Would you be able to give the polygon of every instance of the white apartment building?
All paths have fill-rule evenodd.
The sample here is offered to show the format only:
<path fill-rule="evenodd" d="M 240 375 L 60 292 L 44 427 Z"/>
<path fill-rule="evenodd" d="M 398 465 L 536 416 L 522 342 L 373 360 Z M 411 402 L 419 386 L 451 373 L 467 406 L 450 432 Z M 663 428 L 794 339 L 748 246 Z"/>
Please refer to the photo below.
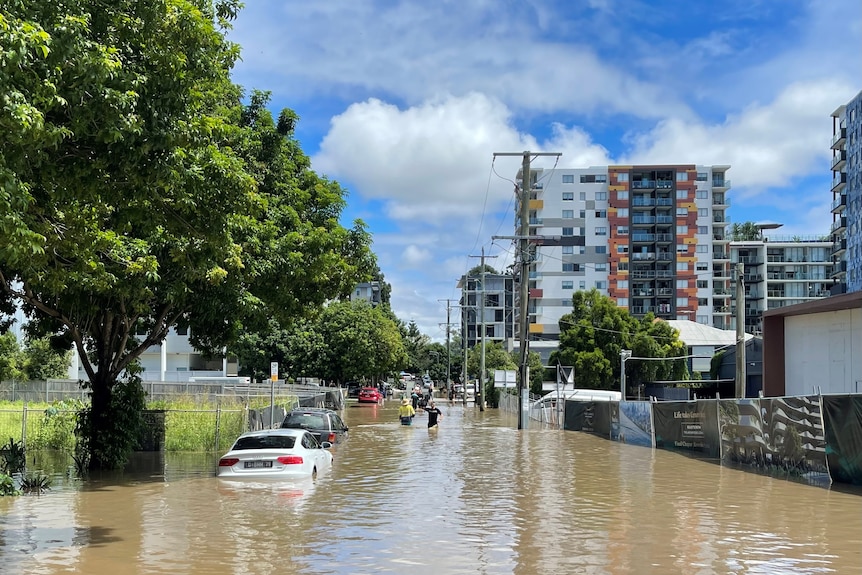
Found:
<path fill-rule="evenodd" d="M 763 333 L 762 316 L 764 311 L 806 302 L 830 296 L 830 289 L 836 280 L 832 279 L 832 261 L 833 241 L 827 233 L 821 236 L 796 237 L 772 236 L 759 241 L 733 241 L 729 244 L 732 267 L 738 262 L 744 263 L 745 311 L 745 332 L 755 334 Z M 734 330 L 736 325 L 735 316 L 730 322 Z M 736 304 L 735 289 L 732 298 L 734 309 Z"/>
<path fill-rule="evenodd" d="M 700 166 L 688 164 L 653 166 L 606 166 L 577 169 L 532 169 L 532 186 L 529 197 L 529 236 L 540 236 L 529 271 L 529 328 L 531 349 L 540 353 L 545 362 L 558 343 L 560 318 L 571 310 L 573 292 L 596 288 L 638 317 L 650 312 L 661 318 L 693 320 L 722 329 L 730 329 L 730 254 L 726 235 L 729 181 L 725 176 L 730 166 Z"/>
<path fill-rule="evenodd" d="M 461 321 L 461 335 L 469 349 L 481 341 L 483 330 L 486 342 L 501 342 L 508 350 L 515 333 L 516 311 L 514 307 L 514 279 L 512 275 L 484 273 L 484 288 L 481 274 L 462 276 L 456 286 L 463 291 L 460 303 L 462 316 Z"/>

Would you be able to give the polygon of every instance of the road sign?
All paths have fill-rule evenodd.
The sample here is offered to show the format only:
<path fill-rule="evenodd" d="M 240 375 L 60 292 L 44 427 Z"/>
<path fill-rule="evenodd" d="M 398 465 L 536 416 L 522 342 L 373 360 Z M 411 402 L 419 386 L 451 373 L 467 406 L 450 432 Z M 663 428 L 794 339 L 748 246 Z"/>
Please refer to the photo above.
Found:
<path fill-rule="evenodd" d="M 278 380 L 278 371 L 279 367 L 278 362 L 271 362 L 270 371 L 271 369 L 271 379 L 273 382 Z"/>
<path fill-rule="evenodd" d="M 494 375 L 494 388 L 516 388 L 516 378 L 517 372 L 514 370 L 495 370 Z"/>

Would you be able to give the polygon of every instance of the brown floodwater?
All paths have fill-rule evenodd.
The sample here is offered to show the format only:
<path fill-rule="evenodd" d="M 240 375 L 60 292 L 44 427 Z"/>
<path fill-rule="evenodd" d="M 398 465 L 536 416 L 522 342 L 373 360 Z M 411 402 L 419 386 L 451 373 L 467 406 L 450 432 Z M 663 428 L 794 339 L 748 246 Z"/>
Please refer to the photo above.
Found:
<path fill-rule="evenodd" d="M 518 432 L 516 416 L 495 410 L 442 406 L 444 417 L 439 431 L 429 431 L 421 414 L 412 428 L 399 426 L 395 401 L 383 407 L 350 405 L 343 411 L 352 437 L 335 448 L 333 472 L 311 483 L 232 483 L 213 477 L 217 454 L 156 454 L 137 457 L 126 471 L 80 481 L 64 473 L 69 462 L 44 457 L 40 464 L 54 471 L 54 489 L 40 496 L 0 497 L 0 572 L 14 574 L 85 573 L 91 575 L 144 574 L 347 574 L 370 573 L 451 574 L 767 574 L 862 573 L 862 491 L 816 486 L 762 476 L 673 453 L 620 444 L 586 434 L 534 428 Z"/>

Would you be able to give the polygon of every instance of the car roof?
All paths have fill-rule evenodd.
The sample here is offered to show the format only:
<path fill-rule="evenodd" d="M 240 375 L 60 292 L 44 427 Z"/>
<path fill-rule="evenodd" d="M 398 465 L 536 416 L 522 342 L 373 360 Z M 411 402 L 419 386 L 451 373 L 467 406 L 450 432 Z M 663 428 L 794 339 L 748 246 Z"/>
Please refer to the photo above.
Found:
<path fill-rule="evenodd" d="M 239 438 L 250 437 L 273 435 L 293 436 L 297 437 L 308 432 L 303 429 L 297 429 L 277 428 L 275 429 L 269 429 L 247 432 L 240 435 Z"/>
<path fill-rule="evenodd" d="M 288 412 L 287 415 L 299 413 L 314 413 L 318 414 L 325 413 L 337 413 L 336 411 L 328 408 L 312 407 L 308 407 L 306 408 L 300 408 L 294 409 Z"/>

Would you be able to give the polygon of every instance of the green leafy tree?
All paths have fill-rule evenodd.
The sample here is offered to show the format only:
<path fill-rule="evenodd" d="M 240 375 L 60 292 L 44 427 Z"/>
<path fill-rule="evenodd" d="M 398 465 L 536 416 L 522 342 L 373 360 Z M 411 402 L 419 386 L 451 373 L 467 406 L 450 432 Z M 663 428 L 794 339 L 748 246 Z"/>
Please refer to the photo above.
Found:
<path fill-rule="evenodd" d="M 518 366 L 512 355 L 505 350 L 500 342 L 493 341 L 485 343 L 485 372 L 484 376 L 486 401 L 493 406 L 498 405 L 498 395 L 499 389 L 494 387 L 494 370 L 517 370 Z M 478 344 L 469 350 L 467 359 L 468 373 L 482 381 L 480 366 L 481 366 L 481 354 L 482 344 Z"/>
<path fill-rule="evenodd" d="M 755 222 L 750 222 L 736 223 L 732 224 L 730 231 L 730 239 L 734 241 L 756 241 L 762 239 L 762 232 Z"/>
<path fill-rule="evenodd" d="M 279 376 L 287 380 L 295 380 L 301 377 L 319 377 L 320 372 L 319 359 L 324 355 L 325 343 L 317 328 L 315 320 L 307 318 L 298 318 L 286 327 L 282 327 L 276 319 L 271 318 L 266 331 L 244 333 L 230 349 L 237 358 L 240 367 L 239 374 L 261 381 L 270 378 L 270 362 L 279 362 Z"/>
<path fill-rule="evenodd" d="M 23 368 L 28 380 L 43 380 L 68 377 L 68 372 L 72 354 L 70 350 L 62 351 L 55 350 L 48 338 L 39 338 L 37 339 L 28 339 L 23 350 Z"/>
<path fill-rule="evenodd" d="M 121 376 L 134 388 L 137 359 L 146 349 L 161 342 L 173 325 L 191 326 L 192 343 L 207 354 L 219 352 L 242 332 L 265 328 L 269 317 L 298 316 L 332 298 L 344 295 L 373 268 L 369 236 L 360 222 L 348 231 L 337 223 L 344 204 L 342 188 L 314 174 L 293 133 L 297 117 L 286 110 L 275 123 L 265 107 L 266 95 L 255 93 L 246 107 L 229 75 L 240 49 L 225 39 L 226 29 L 239 4 L 234 0 L 81 0 L 70 2 L 12 0 L 5 5 L 0 26 L 0 170 L 0 276 L 1 308 L 19 301 L 30 320 L 27 327 L 30 336 L 52 336 L 57 349 L 77 348 L 91 393 L 91 407 L 80 429 L 91 469 L 123 465 L 134 425 L 114 411 L 136 403 L 134 390 L 124 390 L 123 399 L 112 396 Z"/>
<path fill-rule="evenodd" d="M 5 332 L 0 337 L 0 381 L 15 380 L 21 380 L 27 378 L 22 368 L 23 360 L 23 354 L 19 343 L 14 333 L 10 332 Z"/>
<path fill-rule="evenodd" d="M 416 374 L 423 373 L 427 366 L 427 349 L 431 342 L 430 337 L 421 333 L 418 326 L 412 319 L 402 331 L 403 342 L 407 358 L 405 369 L 409 372 Z"/>
<path fill-rule="evenodd" d="M 325 308 L 319 320 L 317 329 L 326 345 L 317 363 L 321 374 L 325 379 L 343 383 L 350 380 L 367 378 L 378 379 L 399 370 L 407 360 L 398 326 L 383 311 L 363 301 L 355 302 L 345 301 L 332 303 Z"/>

